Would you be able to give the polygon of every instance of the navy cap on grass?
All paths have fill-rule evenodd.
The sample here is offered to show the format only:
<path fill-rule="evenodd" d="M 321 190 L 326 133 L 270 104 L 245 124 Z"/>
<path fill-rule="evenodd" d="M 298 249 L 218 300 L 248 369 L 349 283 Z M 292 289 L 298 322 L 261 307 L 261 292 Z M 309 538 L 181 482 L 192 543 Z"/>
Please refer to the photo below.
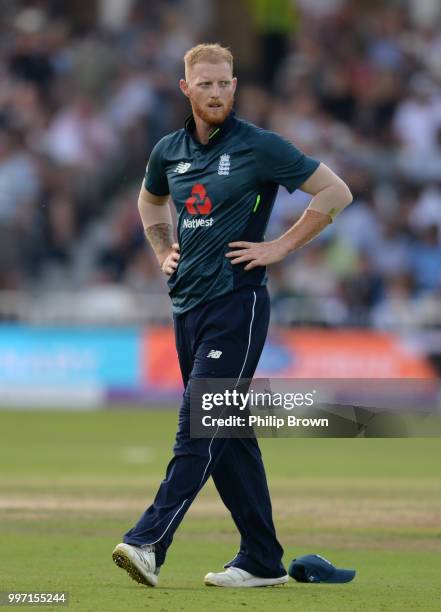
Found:
<path fill-rule="evenodd" d="M 343 583 L 350 582 L 355 577 L 356 571 L 347 569 L 338 569 L 329 561 L 320 555 L 314 554 L 310 554 L 294 559 L 289 566 L 289 575 L 298 582 L 315 583 Z"/>

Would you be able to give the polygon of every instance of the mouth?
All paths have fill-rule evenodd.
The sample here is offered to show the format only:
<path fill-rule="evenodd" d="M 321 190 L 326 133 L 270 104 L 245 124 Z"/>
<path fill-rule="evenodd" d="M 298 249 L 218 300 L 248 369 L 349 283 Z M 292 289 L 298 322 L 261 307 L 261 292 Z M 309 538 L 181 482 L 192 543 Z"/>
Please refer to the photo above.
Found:
<path fill-rule="evenodd" d="M 208 106 L 209 108 L 214 110 L 222 108 L 224 106 L 220 103 L 210 103 L 212 104 L 208 104 Z"/>

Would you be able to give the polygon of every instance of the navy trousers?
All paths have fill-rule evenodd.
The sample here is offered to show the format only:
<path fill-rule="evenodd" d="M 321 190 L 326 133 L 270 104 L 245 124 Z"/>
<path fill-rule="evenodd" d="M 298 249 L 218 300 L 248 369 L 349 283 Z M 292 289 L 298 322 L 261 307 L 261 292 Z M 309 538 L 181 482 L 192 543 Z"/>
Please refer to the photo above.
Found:
<path fill-rule="evenodd" d="M 234 559 L 225 565 L 238 567 L 260 577 L 277 577 L 287 574 L 281 562 L 283 550 L 277 539 L 272 518 L 272 510 L 265 472 L 258 444 L 256 438 L 217 438 L 215 434 L 211 439 L 190 438 L 190 420 L 189 379 L 194 378 L 227 378 L 232 379 L 253 378 L 266 338 L 269 320 L 269 299 L 266 287 L 246 287 L 196 307 L 185 313 L 174 317 L 176 344 L 185 389 L 179 415 L 179 423 L 173 455 L 153 503 L 143 514 L 136 525 L 124 535 L 124 542 L 135 545 L 155 544 L 157 566 L 162 565 L 177 528 L 194 499 L 207 480 L 211 476 L 223 502 L 230 512 L 241 536 L 240 548 Z"/>

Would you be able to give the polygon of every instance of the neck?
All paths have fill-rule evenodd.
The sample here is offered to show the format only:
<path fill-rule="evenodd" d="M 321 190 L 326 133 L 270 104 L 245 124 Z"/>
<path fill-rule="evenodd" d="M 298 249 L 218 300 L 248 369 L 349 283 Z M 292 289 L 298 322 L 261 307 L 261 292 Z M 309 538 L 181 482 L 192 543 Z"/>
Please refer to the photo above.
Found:
<path fill-rule="evenodd" d="M 207 123 L 205 121 L 195 114 L 194 113 L 195 129 L 195 135 L 197 139 L 200 143 L 205 145 L 209 142 L 209 138 L 212 133 L 220 126 Z"/>

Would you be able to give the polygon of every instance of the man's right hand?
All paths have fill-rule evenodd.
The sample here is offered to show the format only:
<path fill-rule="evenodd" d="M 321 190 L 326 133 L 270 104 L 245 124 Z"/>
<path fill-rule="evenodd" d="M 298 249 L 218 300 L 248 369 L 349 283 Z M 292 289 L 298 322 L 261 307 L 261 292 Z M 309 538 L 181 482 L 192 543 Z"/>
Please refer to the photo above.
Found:
<path fill-rule="evenodd" d="M 180 256 L 178 243 L 173 243 L 169 252 L 162 261 L 161 266 L 162 272 L 168 276 L 174 273 L 177 269 L 178 264 Z"/>

